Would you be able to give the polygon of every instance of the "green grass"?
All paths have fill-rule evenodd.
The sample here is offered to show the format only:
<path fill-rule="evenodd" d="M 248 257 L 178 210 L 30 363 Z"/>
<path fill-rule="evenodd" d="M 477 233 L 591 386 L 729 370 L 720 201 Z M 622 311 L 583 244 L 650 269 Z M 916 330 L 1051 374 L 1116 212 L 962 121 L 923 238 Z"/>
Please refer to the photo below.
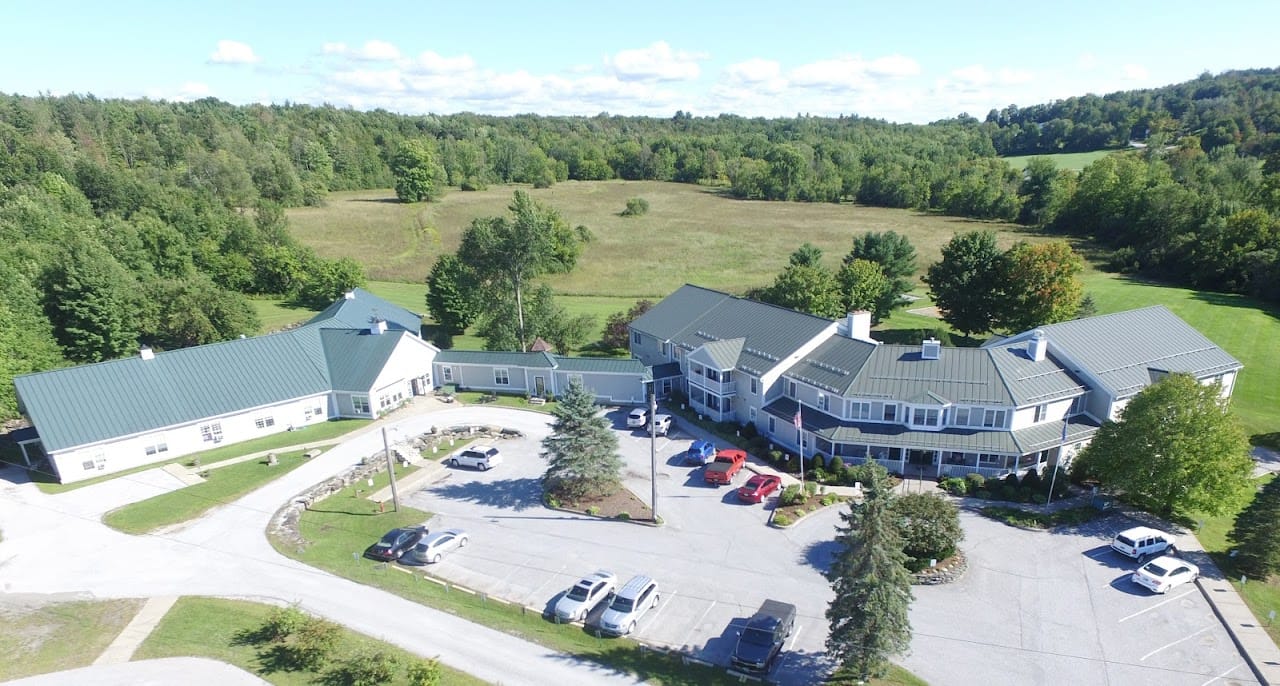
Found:
<path fill-rule="evenodd" d="M 143 601 L 134 598 L 102 601 L 80 601 L 50 604 L 30 610 L 0 607 L 0 656 L 0 681 L 89 666 L 119 634 L 142 606 Z"/>
<path fill-rule="evenodd" d="M 590 660 L 637 675 L 649 683 L 669 685 L 728 684 L 738 683 L 722 670 L 682 664 L 679 660 L 651 652 L 642 652 L 634 641 L 627 639 L 600 639 L 579 627 L 554 623 L 543 618 L 539 612 L 525 612 L 519 607 L 453 590 L 392 567 L 359 558 L 359 551 L 393 527 L 422 524 L 430 517 L 429 513 L 402 507 L 399 512 L 376 513 L 376 507 L 366 499 L 354 497 L 351 486 L 314 505 L 302 515 L 299 531 L 310 544 L 300 551 L 273 541 L 280 552 L 308 564 L 358 582 L 383 589 L 414 601 L 455 614 L 463 618 L 540 644 L 554 650 Z M 386 485 L 387 478 L 385 473 L 376 476 L 374 489 Z"/>
<path fill-rule="evenodd" d="M 893 230 L 908 237 L 917 249 L 921 266 L 938 260 L 941 248 L 954 233 L 979 228 L 996 229 L 1005 248 L 1019 238 L 1036 241 L 1042 238 L 1013 225 L 969 220 L 903 210 L 849 205 L 734 200 L 715 189 L 691 185 L 648 181 L 563 182 L 549 189 L 522 188 L 560 211 L 571 225 L 586 225 L 593 233 L 572 273 L 547 279 L 555 291 L 566 295 L 661 298 L 687 282 L 735 292 L 767 284 L 786 264 L 789 254 L 806 241 L 825 249 L 827 265 L 836 266 L 850 248 L 853 235 L 868 231 Z M 395 202 L 392 190 L 331 193 L 325 207 L 287 210 L 292 234 L 324 257 L 352 256 L 363 263 L 372 280 L 422 284 L 437 256 L 457 249 L 463 231 L 474 218 L 505 214 L 516 186 L 494 186 L 483 192 L 448 192 L 439 203 L 408 205 Z M 652 204 L 649 213 L 639 217 L 618 217 L 628 198 L 643 197 Z M 421 296 L 416 296 L 414 311 L 422 311 Z"/>
<path fill-rule="evenodd" d="M 1014 156 L 1002 158 L 1013 168 L 1020 170 L 1025 168 L 1029 160 L 1039 156 L 1052 160 L 1059 169 L 1078 171 L 1082 170 L 1093 162 L 1117 151 L 1118 150 L 1099 150 L 1095 151 L 1076 153 L 1063 153 L 1048 155 Z"/>
<path fill-rule="evenodd" d="M 1227 577 L 1234 580 L 1245 602 L 1262 625 L 1266 625 L 1266 618 L 1269 612 L 1274 610 L 1280 613 L 1280 576 L 1267 580 L 1248 580 L 1242 589 L 1239 584 L 1240 572 L 1236 570 L 1229 555 L 1231 547 L 1228 536 L 1234 524 L 1237 511 L 1218 516 L 1192 515 L 1193 523 L 1204 522 L 1197 530 L 1196 536 L 1204 548 Z M 1280 625 L 1273 624 L 1265 628 L 1273 640 L 1280 644 Z M 1265 474 L 1254 482 L 1260 488 L 1274 476 Z"/>
<path fill-rule="evenodd" d="M 257 452 L 298 445 L 328 441 L 355 431 L 369 424 L 371 420 L 353 419 L 338 419 L 322 423 L 305 426 L 291 432 L 282 432 L 260 438 L 224 446 L 175 459 L 168 459 L 91 479 L 65 484 L 53 482 L 50 474 L 32 474 L 40 490 L 49 494 L 61 493 L 175 462 L 190 464 L 197 458 L 205 465 Z"/>
<path fill-rule="evenodd" d="M 266 333 L 287 329 L 302 323 L 313 317 L 319 311 L 291 304 L 287 298 L 255 297 L 249 301 L 255 310 L 260 321 L 260 333 Z"/>
<path fill-rule="evenodd" d="M 281 671 L 268 668 L 262 648 L 237 638 L 260 627 L 274 607 L 268 605 L 246 601 L 199 597 L 184 597 L 179 599 L 135 653 L 134 660 L 187 656 L 206 657 L 236 666 L 278 686 L 309 686 L 321 682 L 322 673 L 306 671 Z M 424 659 L 395 646 L 343 628 L 341 642 L 331 662 L 339 662 L 345 657 L 363 651 L 381 651 L 395 656 L 402 664 Z M 471 686 L 485 683 L 466 674 L 442 665 L 441 686 Z M 391 684 L 407 684 L 401 672 Z"/>
<path fill-rule="evenodd" d="M 273 467 L 266 464 L 266 458 L 259 458 L 209 471 L 204 482 L 127 505 L 109 512 L 102 518 L 105 524 L 124 533 L 139 535 L 164 527 L 192 520 L 215 507 L 232 501 L 306 463 L 302 456 L 305 450 L 277 455 L 279 464 Z"/>
<path fill-rule="evenodd" d="M 1043 513 L 1002 506 L 990 506 L 980 509 L 983 515 L 1011 526 L 1039 529 L 1047 529 L 1059 526 L 1073 526 L 1087 522 L 1101 515 L 1102 511 L 1092 506 L 1083 506 L 1064 509 L 1049 513 Z"/>
<path fill-rule="evenodd" d="M 554 400 L 543 405 L 531 405 L 524 396 L 506 395 L 498 394 L 495 399 L 487 402 L 481 402 L 481 398 L 492 397 L 486 392 L 470 391 L 455 392 L 455 396 L 459 401 L 467 404 L 508 407 L 525 410 L 549 413 L 555 405 Z"/>
<path fill-rule="evenodd" d="M 1276 355 L 1276 341 L 1280 340 L 1280 308 L 1242 296 L 1208 292 L 1144 282 L 1117 275 L 1097 272 L 1084 275 L 1085 289 L 1096 301 L 1099 313 L 1114 312 L 1157 304 L 1164 305 L 1244 364 L 1233 394 L 1232 408 L 1250 435 L 1257 437 L 1280 432 L 1280 368 Z"/>

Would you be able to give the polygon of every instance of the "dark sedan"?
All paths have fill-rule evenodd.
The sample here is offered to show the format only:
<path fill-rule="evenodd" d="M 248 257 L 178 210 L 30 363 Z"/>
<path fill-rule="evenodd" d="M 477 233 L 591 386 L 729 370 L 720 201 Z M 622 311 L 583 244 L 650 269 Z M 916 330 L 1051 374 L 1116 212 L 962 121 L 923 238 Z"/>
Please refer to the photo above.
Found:
<path fill-rule="evenodd" d="M 367 548 L 364 552 L 365 558 L 381 561 L 394 561 L 416 546 L 427 534 L 429 530 L 425 527 L 413 527 L 392 529 L 377 542 Z"/>

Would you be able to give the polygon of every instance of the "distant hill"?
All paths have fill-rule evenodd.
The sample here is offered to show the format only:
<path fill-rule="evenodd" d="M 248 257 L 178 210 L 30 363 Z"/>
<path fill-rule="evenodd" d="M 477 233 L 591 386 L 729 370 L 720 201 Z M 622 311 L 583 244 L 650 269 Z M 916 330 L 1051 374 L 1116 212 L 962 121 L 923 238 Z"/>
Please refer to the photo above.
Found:
<path fill-rule="evenodd" d="M 1006 156 L 1082 152 L 1122 146 L 1132 140 L 1145 141 L 1158 139 L 1168 143 L 1186 136 L 1197 136 L 1204 151 L 1234 144 L 1240 153 L 1261 157 L 1280 150 L 1280 68 L 1227 71 L 1218 75 L 1204 74 L 1191 81 L 1158 88 L 1116 92 L 1101 96 L 1091 94 L 1020 108 L 1013 105 L 989 112 L 985 121 L 998 154 Z"/>

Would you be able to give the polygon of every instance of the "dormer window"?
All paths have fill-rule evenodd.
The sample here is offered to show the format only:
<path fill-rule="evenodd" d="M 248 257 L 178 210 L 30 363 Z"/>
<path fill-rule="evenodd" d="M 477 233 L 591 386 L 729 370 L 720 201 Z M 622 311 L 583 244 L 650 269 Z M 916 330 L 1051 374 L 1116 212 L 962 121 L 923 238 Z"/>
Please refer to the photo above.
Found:
<path fill-rule="evenodd" d="M 939 426 L 941 414 L 940 410 L 936 408 L 915 408 L 912 415 L 911 420 L 912 425 L 918 426 L 935 427 Z"/>

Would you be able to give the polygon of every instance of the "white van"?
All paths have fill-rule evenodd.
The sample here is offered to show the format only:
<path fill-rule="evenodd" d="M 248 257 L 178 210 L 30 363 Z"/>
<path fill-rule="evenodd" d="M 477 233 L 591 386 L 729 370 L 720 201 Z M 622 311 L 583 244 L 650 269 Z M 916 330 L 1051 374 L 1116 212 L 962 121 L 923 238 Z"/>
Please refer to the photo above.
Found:
<path fill-rule="evenodd" d="M 637 622 L 648 610 L 657 605 L 659 598 L 658 585 L 652 578 L 643 575 L 633 577 L 616 593 L 612 601 L 600 619 L 600 627 L 606 632 L 617 635 L 629 634 L 634 631 Z"/>
<path fill-rule="evenodd" d="M 1139 526 L 1117 533 L 1110 544 L 1112 549 L 1126 556 L 1142 561 L 1150 557 L 1162 555 L 1172 555 L 1176 553 L 1175 538 L 1171 535 L 1164 532 L 1147 527 Z"/>

